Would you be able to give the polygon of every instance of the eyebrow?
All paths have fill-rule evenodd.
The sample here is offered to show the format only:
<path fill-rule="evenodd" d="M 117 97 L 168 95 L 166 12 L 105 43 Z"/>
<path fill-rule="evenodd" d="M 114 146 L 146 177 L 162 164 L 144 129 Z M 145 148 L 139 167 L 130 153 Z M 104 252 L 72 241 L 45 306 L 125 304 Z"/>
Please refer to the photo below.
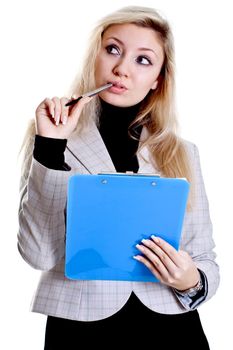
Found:
<path fill-rule="evenodd" d="M 141 47 L 143 48 L 138 48 L 138 50 L 143 51 L 149 51 L 153 53 L 157 56 L 157 53 L 153 50 L 149 48 L 147 48 Z M 125 46 L 123 42 L 119 39 L 115 37 L 109 37 L 107 38 L 106 39 L 106 40 L 113 39 L 123 46 Z"/>

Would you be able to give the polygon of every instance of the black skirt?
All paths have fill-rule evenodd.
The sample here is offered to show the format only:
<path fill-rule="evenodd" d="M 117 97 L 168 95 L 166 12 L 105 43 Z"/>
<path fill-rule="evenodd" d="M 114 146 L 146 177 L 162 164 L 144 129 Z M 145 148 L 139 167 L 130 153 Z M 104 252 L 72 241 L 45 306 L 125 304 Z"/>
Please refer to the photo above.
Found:
<path fill-rule="evenodd" d="M 198 312 L 196 310 L 181 314 L 169 315 L 157 313 L 149 309 L 143 305 L 133 292 L 128 301 L 122 309 L 113 315 L 105 319 L 96 321 L 75 321 L 49 316 L 47 319 L 44 350 L 70 350 L 87 349 L 91 346 L 100 347 L 108 349 L 114 348 L 118 346 L 131 348 L 136 347 L 153 345 L 152 349 L 177 349 L 182 350 L 193 349 L 206 350 L 210 349 L 202 327 Z"/>

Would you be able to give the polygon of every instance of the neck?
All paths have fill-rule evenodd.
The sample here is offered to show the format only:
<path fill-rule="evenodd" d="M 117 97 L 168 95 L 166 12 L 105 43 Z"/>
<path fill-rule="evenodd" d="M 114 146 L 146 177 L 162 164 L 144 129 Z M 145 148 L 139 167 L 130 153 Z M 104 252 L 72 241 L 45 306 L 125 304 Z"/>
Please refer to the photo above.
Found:
<path fill-rule="evenodd" d="M 100 99 L 101 103 L 101 108 L 99 130 L 106 147 L 116 169 L 116 170 L 120 172 L 131 171 L 137 172 L 138 168 L 138 163 L 136 155 L 140 135 L 142 128 L 141 126 L 130 129 L 130 125 L 135 119 L 138 113 L 140 108 L 140 104 L 128 107 L 122 107 L 114 106 Z M 132 131 L 137 138 L 131 138 Z"/>
<path fill-rule="evenodd" d="M 141 103 L 136 104 L 136 105 L 125 107 L 121 107 L 112 105 L 108 103 L 101 99 L 100 98 L 101 106 L 101 117 L 105 117 L 104 116 L 108 117 L 112 119 L 115 117 L 119 119 L 119 121 L 123 119 L 126 121 L 124 122 L 128 121 L 130 123 L 134 120 L 138 113 L 140 109 Z"/>

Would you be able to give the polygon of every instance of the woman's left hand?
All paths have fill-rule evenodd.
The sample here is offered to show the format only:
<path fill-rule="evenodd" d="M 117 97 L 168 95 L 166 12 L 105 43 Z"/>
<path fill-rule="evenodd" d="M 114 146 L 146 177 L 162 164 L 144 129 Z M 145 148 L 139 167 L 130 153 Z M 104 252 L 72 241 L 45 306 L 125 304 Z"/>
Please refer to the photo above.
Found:
<path fill-rule="evenodd" d="M 200 278 L 199 272 L 191 257 L 187 252 L 180 250 L 178 251 L 174 248 L 168 243 L 162 239 L 154 236 L 152 236 L 151 239 L 143 239 L 140 244 L 135 245 L 140 251 L 144 255 L 138 255 L 134 256 L 135 259 L 143 263 L 153 274 L 160 282 L 165 284 L 180 291 L 183 291 L 193 287 L 197 284 Z"/>

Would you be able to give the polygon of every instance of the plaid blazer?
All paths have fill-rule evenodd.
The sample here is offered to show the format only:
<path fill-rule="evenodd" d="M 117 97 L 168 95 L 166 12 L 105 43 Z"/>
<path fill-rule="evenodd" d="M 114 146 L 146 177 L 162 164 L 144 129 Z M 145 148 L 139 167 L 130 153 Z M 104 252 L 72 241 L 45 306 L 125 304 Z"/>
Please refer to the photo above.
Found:
<path fill-rule="evenodd" d="M 66 162 L 72 167 L 71 171 L 52 170 L 43 166 L 32 157 L 31 165 L 28 171 L 28 175 L 21 178 L 21 185 L 19 215 L 18 249 L 23 258 L 34 268 L 42 271 L 40 280 L 32 302 L 31 311 L 69 319 L 88 321 L 103 319 L 115 313 L 125 304 L 132 290 L 147 307 L 159 313 L 172 314 L 187 312 L 171 288 L 159 283 L 143 282 L 111 281 L 76 281 L 64 277 L 65 229 L 65 216 L 67 185 L 68 178 L 75 173 L 85 174 L 89 172 L 95 174 L 102 171 L 116 171 L 103 141 L 95 124 L 88 131 L 80 134 L 73 133 L 67 143 L 65 154 Z M 219 271 L 214 250 L 215 245 L 212 236 L 212 228 L 207 199 L 201 172 L 198 150 L 194 144 L 185 142 L 190 157 L 195 178 L 195 198 L 192 210 L 186 212 L 182 231 L 181 248 L 190 254 L 198 267 L 206 274 L 208 282 L 208 293 L 205 301 L 212 297 L 215 293 L 219 283 Z M 148 150 L 145 146 L 138 155 L 139 173 L 159 173 L 159 169 L 151 162 Z M 147 134 L 144 127 L 141 138 Z"/>

